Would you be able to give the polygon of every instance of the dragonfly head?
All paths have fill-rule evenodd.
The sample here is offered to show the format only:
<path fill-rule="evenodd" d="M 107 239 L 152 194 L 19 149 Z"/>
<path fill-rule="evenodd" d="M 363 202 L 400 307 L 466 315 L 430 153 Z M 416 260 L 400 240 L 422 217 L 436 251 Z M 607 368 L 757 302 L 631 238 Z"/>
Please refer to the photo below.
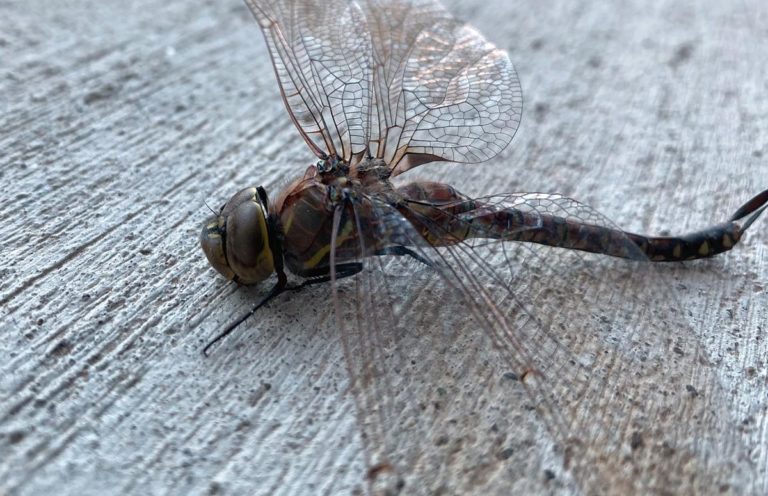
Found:
<path fill-rule="evenodd" d="M 210 264 L 220 273 L 228 279 L 244 284 L 255 284 L 268 278 L 275 270 L 273 254 L 270 245 L 271 230 L 269 226 L 266 196 L 262 188 L 251 187 L 242 190 L 233 196 L 220 210 L 219 214 L 209 218 L 204 225 L 200 237 L 201 246 Z"/>

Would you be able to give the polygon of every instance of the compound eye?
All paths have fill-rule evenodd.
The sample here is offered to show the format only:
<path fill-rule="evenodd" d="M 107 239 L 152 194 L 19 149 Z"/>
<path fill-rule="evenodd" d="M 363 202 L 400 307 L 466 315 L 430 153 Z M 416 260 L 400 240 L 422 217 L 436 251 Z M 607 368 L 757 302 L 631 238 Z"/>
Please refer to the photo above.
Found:
<path fill-rule="evenodd" d="M 250 188 L 237 194 L 223 210 L 228 212 L 226 223 L 226 256 L 229 266 L 236 275 L 239 282 L 246 284 L 258 283 L 268 278 L 274 271 L 274 264 L 273 257 L 269 244 L 269 232 L 264 208 L 258 198 L 256 188 Z M 243 195 L 247 191 L 249 195 Z"/>
<path fill-rule="evenodd" d="M 229 266 L 226 259 L 222 226 L 223 222 L 223 217 L 211 217 L 206 222 L 202 230 L 200 237 L 201 246 L 210 264 L 221 274 L 228 279 L 234 279 L 235 275 Z"/>

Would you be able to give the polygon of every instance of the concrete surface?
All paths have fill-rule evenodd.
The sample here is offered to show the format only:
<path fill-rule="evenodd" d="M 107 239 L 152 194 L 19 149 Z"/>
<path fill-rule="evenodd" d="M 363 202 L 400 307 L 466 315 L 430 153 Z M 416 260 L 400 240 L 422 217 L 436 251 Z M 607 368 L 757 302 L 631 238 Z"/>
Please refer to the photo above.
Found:
<path fill-rule="evenodd" d="M 205 360 L 199 353 L 206 342 L 264 292 L 265 288 L 238 288 L 219 279 L 206 263 L 196 240 L 209 203 L 216 207 L 242 186 L 261 183 L 271 191 L 313 161 L 283 110 L 260 33 L 243 4 L 236 0 L 0 2 L 0 224 L 3 234 L 0 262 L 0 494 L 344 494 L 364 491 L 367 455 L 326 288 L 293 294 L 270 306 Z M 768 5 L 758 0 L 735 2 L 653 1 L 598 2 L 553 0 L 498 2 L 447 2 L 449 9 L 509 52 L 522 81 L 525 106 L 520 131 L 504 154 L 481 166 L 424 166 L 413 177 L 440 177 L 471 193 L 531 191 L 562 193 L 589 204 L 626 229 L 638 232 L 684 232 L 722 221 L 750 197 L 768 186 Z M 761 219 L 735 250 L 716 260 L 663 266 L 660 285 L 637 286 L 634 298 L 617 291 L 607 307 L 640 329 L 648 324 L 633 307 L 672 300 L 683 328 L 669 325 L 669 339 L 691 343 L 676 372 L 706 363 L 707 409 L 718 411 L 716 432 L 697 415 L 659 415 L 644 422 L 708 447 L 669 466 L 646 445 L 647 456 L 629 460 L 644 444 L 638 436 L 630 454 L 614 452 L 615 459 L 590 458 L 571 461 L 530 412 L 513 417 L 530 436 L 518 444 L 510 434 L 493 468 L 504 467 L 501 482 L 491 473 L 486 491 L 615 492 L 628 488 L 664 493 L 768 493 L 767 377 L 768 219 Z M 592 424 L 609 431 L 608 406 L 590 399 L 593 410 L 572 423 L 575 437 Z M 637 380 L 637 404 L 654 402 L 653 384 Z M 738 474 L 725 483 L 707 484 L 713 466 Z M 581 295 L 580 311 L 589 316 L 590 297 Z M 571 283 L 564 278 L 552 284 L 566 292 Z M 417 329 L 428 336 L 428 318 Z M 615 379 L 629 386 L 630 376 Z"/>

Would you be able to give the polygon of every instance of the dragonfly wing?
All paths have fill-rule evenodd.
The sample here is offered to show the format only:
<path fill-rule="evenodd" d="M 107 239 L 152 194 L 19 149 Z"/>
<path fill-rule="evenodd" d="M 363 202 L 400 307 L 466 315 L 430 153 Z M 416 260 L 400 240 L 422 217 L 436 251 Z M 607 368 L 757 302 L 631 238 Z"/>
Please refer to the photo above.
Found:
<path fill-rule="evenodd" d="M 371 42 L 363 13 L 355 3 L 342 0 L 330 0 L 321 2 L 246 0 L 248 6 L 258 21 L 266 41 L 284 102 L 292 120 L 308 145 L 319 158 L 328 155 L 340 157 L 349 162 L 355 157 L 362 157 L 367 147 L 368 127 L 367 114 L 370 98 L 371 66 L 370 60 Z"/>
<path fill-rule="evenodd" d="M 660 267 L 635 262 L 606 260 L 594 255 L 522 243 L 472 241 L 442 248 L 429 247 L 415 228 L 392 207 L 382 202 L 361 217 L 360 230 L 370 229 L 430 260 L 431 269 L 410 257 L 370 257 L 361 259 L 365 268 L 358 276 L 334 286 L 334 299 L 367 452 L 373 492 L 403 489 L 403 493 L 499 493 L 518 492 L 653 493 L 695 488 L 708 493 L 712 487 L 738 488 L 746 475 L 722 460 L 733 460 L 728 454 L 740 448 L 725 394 L 711 368 L 711 360 L 703 350 Z M 527 202 L 529 208 L 610 226 L 608 221 L 590 208 L 559 196 L 504 195 L 494 198 L 498 204 Z M 356 304 L 345 305 L 340 293 L 350 287 Z M 432 225 L 432 236 L 441 236 L 441 226 Z"/>
<path fill-rule="evenodd" d="M 431 248 L 402 215 L 387 203 L 374 201 L 373 208 L 358 209 L 359 226 L 356 233 L 372 229 L 378 239 L 385 239 L 393 246 L 407 246 L 415 256 L 376 257 L 370 247 L 360 245 L 360 252 L 370 256 L 359 258 L 365 268 L 354 277 L 339 281 L 333 287 L 337 324 L 340 330 L 367 457 L 369 491 L 373 494 L 431 494 L 442 491 L 446 494 L 473 494 L 482 486 L 477 479 L 495 478 L 500 459 L 505 457 L 501 438 L 507 437 L 508 411 L 525 396 L 522 390 L 514 391 L 502 376 L 505 369 L 492 359 L 494 352 L 486 334 L 475 332 L 465 333 L 466 313 L 444 310 L 459 308 L 455 305 L 434 306 L 434 299 L 455 292 L 450 286 L 457 281 L 441 253 Z M 481 384 L 497 393 L 494 403 L 472 393 Z M 338 224 L 343 227 L 356 213 L 352 207 L 343 213 Z M 463 353 L 470 348 L 476 352 L 468 354 Z"/>
<path fill-rule="evenodd" d="M 472 163 L 485 161 L 499 153 L 511 140 L 520 122 L 522 103 L 522 92 L 516 73 L 506 53 L 487 41 L 478 31 L 454 19 L 437 0 L 398 0 L 384 3 L 377 0 L 360 2 L 368 20 L 373 50 L 373 88 L 371 141 L 374 155 L 389 163 L 395 175 L 426 162 L 447 161 Z"/>
<path fill-rule="evenodd" d="M 316 156 L 335 155 L 354 165 L 368 154 L 386 160 L 395 175 L 430 161 L 482 162 L 498 154 L 511 140 L 520 122 L 522 97 L 519 81 L 507 54 L 490 43 L 476 30 L 456 20 L 436 0 L 398 0 L 384 4 L 374 0 L 356 2 L 333 0 L 320 2 L 245 0 L 264 33 L 284 101 L 293 121 Z"/>

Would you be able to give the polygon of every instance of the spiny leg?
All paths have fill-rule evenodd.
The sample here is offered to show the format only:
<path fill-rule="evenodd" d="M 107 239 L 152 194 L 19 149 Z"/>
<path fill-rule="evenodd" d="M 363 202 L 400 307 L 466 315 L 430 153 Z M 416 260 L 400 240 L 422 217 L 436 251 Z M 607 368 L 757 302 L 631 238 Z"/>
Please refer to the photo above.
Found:
<path fill-rule="evenodd" d="M 433 263 L 407 247 L 399 245 L 378 250 L 374 254 L 378 256 L 384 255 L 409 256 L 429 267 L 434 267 Z M 363 265 L 359 262 L 352 262 L 337 265 L 335 279 L 340 279 L 352 276 L 362 271 Z M 317 276 L 306 280 L 297 286 L 287 287 L 284 289 L 295 291 L 305 287 L 317 284 L 326 283 L 331 281 L 331 277 L 329 273 L 328 275 Z"/>
<path fill-rule="evenodd" d="M 401 245 L 394 246 L 385 248 L 375 251 L 375 255 L 386 255 L 405 256 L 409 256 L 412 258 L 429 267 L 434 267 L 433 262 L 423 257 L 409 248 Z"/>
<path fill-rule="evenodd" d="M 363 270 L 363 264 L 358 262 L 352 262 L 350 263 L 344 263 L 336 266 L 335 279 L 340 279 L 352 276 Z M 299 285 L 285 288 L 288 290 L 295 291 L 305 287 L 317 284 L 326 283 L 331 281 L 331 275 L 327 274 L 311 278 L 304 281 Z"/>
<path fill-rule="evenodd" d="M 261 307 L 280 294 L 286 289 L 285 284 L 281 279 L 270 291 L 270 293 L 239 318 L 231 324 L 223 331 L 207 344 L 203 350 L 203 355 L 207 357 L 209 349 L 216 343 L 226 337 L 232 332 L 241 324 L 251 316 Z"/>
<path fill-rule="evenodd" d="M 208 351 L 213 345 L 227 336 L 237 328 L 241 324 L 250 317 L 260 308 L 273 299 L 285 291 L 295 291 L 307 286 L 327 282 L 331 280 L 331 276 L 328 275 L 306 280 L 296 286 L 288 286 L 285 280 L 281 278 L 268 294 L 260 301 L 230 325 L 204 347 L 203 354 L 208 357 Z M 336 275 L 336 279 L 349 277 L 362 271 L 362 263 L 346 263 L 337 266 Z"/>

